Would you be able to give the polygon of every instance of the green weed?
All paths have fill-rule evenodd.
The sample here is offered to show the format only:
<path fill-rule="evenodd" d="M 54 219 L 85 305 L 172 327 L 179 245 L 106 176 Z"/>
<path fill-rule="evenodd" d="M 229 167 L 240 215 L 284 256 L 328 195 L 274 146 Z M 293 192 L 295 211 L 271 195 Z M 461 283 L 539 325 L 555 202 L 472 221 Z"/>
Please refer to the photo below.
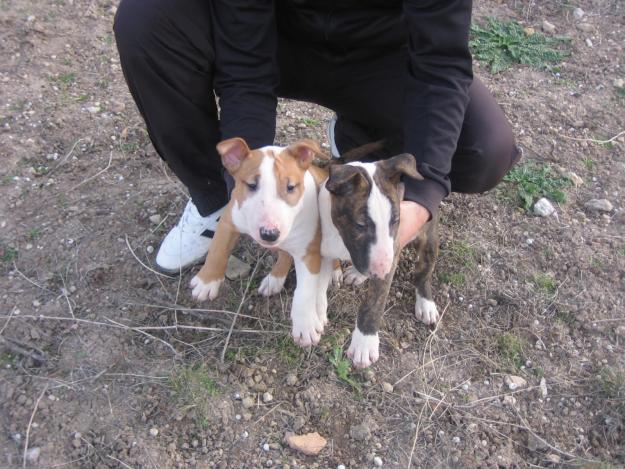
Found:
<path fill-rule="evenodd" d="M 543 273 L 538 273 L 533 275 L 532 282 L 536 287 L 541 291 L 545 293 L 552 294 L 556 291 L 557 286 L 556 281 L 553 276 Z"/>
<path fill-rule="evenodd" d="M 511 333 L 507 332 L 498 337 L 498 349 L 502 365 L 508 370 L 513 371 L 524 365 L 525 361 L 523 355 L 523 347 L 521 339 Z"/>
<path fill-rule="evenodd" d="M 463 286 L 466 282 L 465 275 L 460 272 L 451 273 L 441 272 L 438 276 L 439 282 L 447 284 L 457 287 Z"/>
<path fill-rule="evenodd" d="M 338 378 L 342 381 L 351 386 L 352 389 L 359 395 L 361 394 L 362 390 L 360 383 L 356 382 L 350 375 L 351 362 L 344 356 L 342 347 L 338 345 L 332 348 L 332 353 L 329 358 L 330 363 L 334 366 L 335 372 Z"/>
<path fill-rule="evenodd" d="M 593 159 L 589 157 L 587 157 L 583 159 L 583 162 L 587 170 L 591 171 L 594 169 L 595 163 Z"/>
<path fill-rule="evenodd" d="M 606 397 L 612 399 L 625 399 L 625 373 L 610 367 L 604 367 L 599 374 L 599 382 L 602 390 Z"/>
<path fill-rule="evenodd" d="M 566 201 L 566 196 L 562 189 L 569 187 L 571 184 L 570 180 L 564 177 L 554 175 L 549 165 L 539 165 L 533 162 L 528 163 L 514 167 L 503 180 L 517 184 L 517 194 L 520 204 L 526 211 L 530 211 L 534 202 L 541 197 L 546 197 L 551 200 L 559 203 Z"/>
<path fill-rule="evenodd" d="M 6 264 L 11 264 L 16 260 L 18 256 L 18 252 L 15 248 L 8 246 L 0 246 L 0 255 L 3 263 Z"/>
<path fill-rule="evenodd" d="M 180 405 L 182 405 L 184 410 L 190 409 L 194 409 L 196 419 L 203 428 L 206 428 L 208 421 L 208 417 L 214 410 L 212 407 L 210 397 L 215 396 L 219 390 L 218 386 L 214 379 L 210 376 L 204 364 L 181 368 L 170 377 L 169 382 L 174 396 Z"/>
<path fill-rule="evenodd" d="M 514 64 L 522 64 L 541 69 L 550 69 L 552 64 L 560 62 L 568 55 L 568 51 L 552 48 L 569 41 L 567 38 L 559 37 L 550 38 L 538 32 L 528 35 L 520 24 L 514 21 L 504 22 L 489 17 L 484 27 L 474 24 L 471 27 L 472 38 L 470 44 L 473 55 L 479 60 L 487 63 L 490 68 L 491 73 L 496 74 L 508 68 Z"/>
<path fill-rule="evenodd" d="M 308 126 L 315 126 L 320 124 L 320 121 L 316 119 L 309 118 L 305 118 L 301 120 L 303 121 L 302 122 Z"/>

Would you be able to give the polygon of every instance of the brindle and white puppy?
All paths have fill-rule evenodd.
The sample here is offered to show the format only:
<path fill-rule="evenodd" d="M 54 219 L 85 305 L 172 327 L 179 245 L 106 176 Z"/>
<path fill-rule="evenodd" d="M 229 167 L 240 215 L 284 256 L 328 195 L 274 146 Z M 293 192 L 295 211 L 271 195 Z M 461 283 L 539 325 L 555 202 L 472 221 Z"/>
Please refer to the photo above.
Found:
<path fill-rule="evenodd" d="M 280 250 L 278 259 L 271 272 L 262 282 L 259 290 L 264 296 L 276 293 L 281 289 L 293 259 L 295 266 L 297 283 L 292 304 L 292 334 L 296 343 L 305 347 L 318 343 L 327 320 L 327 288 L 333 272 L 333 259 L 322 259 L 320 252 L 320 228 L 317 197 L 319 185 L 327 176 L 327 170 L 310 165 L 314 156 L 321 153 L 317 144 L 309 140 L 303 140 L 286 147 L 269 146 L 251 151 L 245 141 L 238 137 L 218 143 L 217 148 L 225 168 L 234 178 L 235 184 L 230 201 L 222 213 L 204 265 L 191 281 L 192 295 L 196 300 L 215 299 L 224 279 L 227 260 L 240 234 L 247 234 L 263 247 Z"/>
<path fill-rule="evenodd" d="M 347 354 L 352 360 L 355 366 L 363 368 L 377 361 L 379 354 L 379 327 L 399 256 L 398 237 L 400 203 L 403 197 L 403 184 L 399 181 L 403 175 L 418 179 L 422 179 L 416 168 L 415 158 L 407 153 L 372 163 L 353 163 L 329 166 L 329 179 L 320 187 L 319 206 L 322 230 L 321 255 L 351 261 L 353 266 L 344 275 L 345 283 L 358 283 L 369 277 L 367 294 L 360 307 L 356 324 Z M 438 250 L 436 219 L 428 222 L 415 241 L 419 255 L 416 276 L 416 288 L 417 298 L 415 309 L 417 318 L 427 323 L 434 323 L 439 317 L 431 296 L 431 277 Z"/>

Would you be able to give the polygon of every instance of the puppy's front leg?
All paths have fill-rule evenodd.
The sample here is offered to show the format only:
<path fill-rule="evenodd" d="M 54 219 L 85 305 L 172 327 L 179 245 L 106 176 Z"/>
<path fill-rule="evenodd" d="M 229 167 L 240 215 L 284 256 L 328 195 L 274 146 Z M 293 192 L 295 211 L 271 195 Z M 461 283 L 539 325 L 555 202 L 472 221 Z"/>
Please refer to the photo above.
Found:
<path fill-rule="evenodd" d="M 294 258 L 297 282 L 293 300 L 291 313 L 292 323 L 292 335 L 295 342 L 302 347 L 308 347 L 312 345 L 316 345 L 319 341 L 323 330 L 323 323 L 319 318 L 317 312 L 317 298 L 321 260 L 320 256 L 317 254 L 313 256 L 307 255 L 303 258 Z"/>
<path fill-rule="evenodd" d="M 190 282 L 193 298 L 199 301 L 203 301 L 207 299 L 212 300 L 217 297 L 220 287 L 224 280 L 228 259 L 238 239 L 240 234 L 233 224 L 231 218 L 230 203 L 224 211 L 220 219 L 203 266 L 196 276 L 194 276 Z"/>
<path fill-rule="evenodd" d="M 327 292 L 329 285 L 333 279 L 337 262 L 329 258 L 323 258 L 322 257 L 318 284 L 316 304 L 318 317 L 324 327 L 327 323 L 327 309 L 328 303 L 327 296 Z M 338 268 L 340 269 L 340 264 Z"/>
<path fill-rule="evenodd" d="M 278 259 L 272 268 L 271 273 L 264 277 L 258 290 L 260 294 L 267 297 L 279 293 L 283 287 L 288 273 L 292 264 L 292 256 L 285 251 L 279 250 L 278 255 Z"/>
<path fill-rule="evenodd" d="M 378 333 L 380 324 L 397 263 L 397 255 L 390 271 L 384 279 L 372 276 L 369 280 L 366 296 L 361 304 L 358 315 L 356 327 L 352 335 L 352 339 L 346 355 L 352 359 L 353 364 L 358 368 L 366 368 L 379 359 L 379 337 Z"/>

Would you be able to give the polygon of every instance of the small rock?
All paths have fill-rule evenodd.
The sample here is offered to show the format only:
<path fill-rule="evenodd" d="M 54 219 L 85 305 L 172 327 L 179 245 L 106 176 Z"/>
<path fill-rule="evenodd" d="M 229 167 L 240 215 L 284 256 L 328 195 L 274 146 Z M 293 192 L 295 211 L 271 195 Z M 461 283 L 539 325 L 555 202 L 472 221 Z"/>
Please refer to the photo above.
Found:
<path fill-rule="evenodd" d="M 531 36 L 535 34 L 535 29 L 531 27 L 527 27 L 523 29 L 523 30 L 526 36 Z"/>
<path fill-rule="evenodd" d="M 159 430 L 157 428 L 153 427 L 154 428 L 150 428 L 149 432 L 150 436 L 155 437 L 159 434 Z"/>
<path fill-rule="evenodd" d="M 122 113 L 125 109 L 125 103 L 122 101 L 115 101 L 111 102 L 111 110 L 115 113 Z"/>
<path fill-rule="evenodd" d="M 593 26 L 591 24 L 585 23 L 580 23 L 576 25 L 577 29 L 584 32 L 590 32 L 593 30 Z"/>
<path fill-rule="evenodd" d="M 81 440 L 79 439 L 74 439 L 72 442 L 73 447 L 77 449 L 80 448 L 81 444 Z"/>
<path fill-rule="evenodd" d="M 556 27 L 553 24 L 546 20 L 545 19 L 542 23 L 542 30 L 547 33 L 551 34 L 555 32 L 556 31 Z"/>
<path fill-rule="evenodd" d="M 148 254 L 152 254 L 154 251 L 154 247 L 150 245 L 149 244 L 146 248 L 146 251 Z"/>
<path fill-rule="evenodd" d="M 249 396 L 242 399 L 242 404 L 245 409 L 247 409 L 252 407 L 255 405 L 255 401 L 251 396 L 250 398 Z"/>
<path fill-rule="evenodd" d="M 100 106 L 89 106 L 91 107 L 87 107 L 87 111 L 92 114 L 95 114 L 100 112 L 101 110 Z"/>
<path fill-rule="evenodd" d="M 294 133 L 296 129 L 293 127 L 292 126 L 288 126 L 286 129 L 286 131 L 290 133 Z"/>
<path fill-rule="evenodd" d="M 547 448 L 547 446 L 545 442 L 542 438 L 537 437 L 532 433 L 528 433 L 528 448 L 531 451 L 543 450 L 543 449 Z"/>
<path fill-rule="evenodd" d="M 505 395 L 503 398 L 503 404 L 509 406 L 513 406 L 516 402 L 516 400 L 514 396 L 510 395 Z"/>
<path fill-rule="evenodd" d="M 590 38 L 586 38 L 585 41 L 585 42 L 587 46 L 587 47 L 592 48 L 593 46 L 592 40 Z"/>
<path fill-rule="evenodd" d="M 618 326 L 615 331 L 617 336 L 624 338 L 625 338 L 625 326 L 621 325 L 622 326 Z"/>
<path fill-rule="evenodd" d="M 339 464 L 336 469 L 346 469 L 345 465 L 341 464 Z"/>
<path fill-rule="evenodd" d="M 31 463 L 35 463 L 38 461 L 40 454 L 41 451 L 39 447 L 33 447 L 35 448 L 30 448 L 26 453 L 26 460 Z"/>
<path fill-rule="evenodd" d="M 226 271 L 226 277 L 230 280 L 235 280 L 244 277 L 248 275 L 251 269 L 250 265 L 244 262 L 236 257 L 231 255 L 228 260 Z"/>
<path fill-rule="evenodd" d="M 286 375 L 286 384 L 290 386 L 297 384 L 298 379 L 296 374 L 290 373 Z"/>
<path fill-rule="evenodd" d="M 582 9 L 578 7 L 579 8 L 575 8 L 573 12 L 573 15 L 575 19 L 580 20 L 584 17 L 585 13 Z"/>
<path fill-rule="evenodd" d="M 560 464 L 561 460 L 560 456 L 556 454 L 553 453 L 548 455 L 547 454 L 546 458 L 548 461 L 554 464 Z"/>
<path fill-rule="evenodd" d="M 364 423 L 357 425 L 353 425 L 350 429 L 349 433 L 351 438 L 358 441 L 363 441 L 369 439 L 371 435 L 371 432 L 368 426 Z"/>
<path fill-rule="evenodd" d="M 262 395 L 262 399 L 264 403 L 269 403 L 273 401 L 273 397 L 271 393 L 267 392 L 266 392 Z"/>
<path fill-rule="evenodd" d="M 384 382 L 382 385 L 383 391 L 387 393 L 393 393 L 394 387 L 393 389 L 393 385 L 387 382 Z"/>
<path fill-rule="evenodd" d="M 536 202 L 533 208 L 534 214 L 542 217 L 546 217 L 551 215 L 555 213 L 555 209 L 549 200 L 543 197 Z"/>
<path fill-rule="evenodd" d="M 579 187 L 584 184 L 583 183 L 583 179 L 574 172 L 570 171 L 569 171 L 565 173 L 565 177 L 571 181 L 574 187 Z"/>
<path fill-rule="evenodd" d="M 523 378 L 519 376 L 509 375 L 508 374 L 505 378 L 505 382 L 509 389 L 511 390 L 515 390 L 526 386 L 527 385 L 527 381 Z"/>
<path fill-rule="evenodd" d="M 161 215 L 157 214 L 156 214 L 149 216 L 149 221 L 154 224 L 157 225 L 161 222 L 162 218 Z"/>
<path fill-rule="evenodd" d="M 268 452 L 270 449 L 270 447 L 268 443 L 264 443 L 262 447 L 265 452 Z"/>
<path fill-rule="evenodd" d="M 592 199 L 584 204 L 584 207 L 592 211 L 599 212 L 609 212 L 613 210 L 613 205 L 606 199 Z"/>
<path fill-rule="evenodd" d="M 375 466 L 378 467 L 382 467 L 383 463 L 382 459 L 378 456 L 375 456 L 373 460 Z"/>
<path fill-rule="evenodd" d="M 40 339 L 40 335 L 38 331 L 36 329 L 32 328 L 30 331 L 31 338 L 35 340 L 36 340 Z"/>
<path fill-rule="evenodd" d="M 298 431 L 302 429 L 306 423 L 306 419 L 302 416 L 296 416 L 293 423 L 293 430 Z"/>
<path fill-rule="evenodd" d="M 488 305 L 493 306 L 497 306 L 498 304 L 497 300 L 493 298 L 491 298 L 487 300 Z"/>
<path fill-rule="evenodd" d="M 619 88 L 625 88 L 625 80 L 621 78 L 618 78 L 613 81 L 613 86 Z"/>
<path fill-rule="evenodd" d="M 457 443 L 456 444 L 460 443 L 460 438 L 458 436 L 454 436 L 452 439 L 453 443 Z"/>
<path fill-rule="evenodd" d="M 541 378 L 539 386 L 540 386 L 541 394 L 543 398 L 546 398 L 548 394 L 547 386 L 546 385 L 546 381 L 544 377 L 542 378 Z"/>
<path fill-rule="evenodd" d="M 288 432 L 285 436 L 285 440 L 291 448 L 304 454 L 313 456 L 319 454 L 326 445 L 328 441 L 316 432 L 302 435 L 298 435 Z"/>

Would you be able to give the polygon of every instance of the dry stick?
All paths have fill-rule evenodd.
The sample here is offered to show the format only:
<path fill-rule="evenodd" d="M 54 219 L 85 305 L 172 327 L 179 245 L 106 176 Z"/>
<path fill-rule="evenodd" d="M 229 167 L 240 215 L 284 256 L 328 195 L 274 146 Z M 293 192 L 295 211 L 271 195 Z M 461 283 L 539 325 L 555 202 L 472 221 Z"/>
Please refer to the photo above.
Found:
<path fill-rule="evenodd" d="M 46 288 L 45 286 L 40 285 L 29 278 L 18 269 L 16 264 L 14 260 L 13 264 L 14 270 L 24 279 L 28 282 L 37 287 L 43 290 L 52 294 L 55 294 L 55 292 Z"/>
<path fill-rule="evenodd" d="M 111 455 L 107 455 L 107 457 L 114 460 L 119 463 L 123 466 L 128 469 L 133 469 L 132 467 L 120 460 L 116 458 Z"/>
<path fill-rule="evenodd" d="M 408 465 L 408 469 L 410 469 L 412 464 L 412 461 L 414 453 L 416 446 L 416 442 L 418 438 L 421 421 L 422 415 L 425 408 L 425 405 L 423 405 L 420 412 L 415 431 L 415 435 L 414 437 L 410 455 Z"/>
<path fill-rule="evenodd" d="M 225 355 L 234 326 L 238 316 L 244 303 L 252 281 L 254 279 L 257 269 L 265 255 L 264 252 L 257 261 L 250 277 L 248 281 L 245 289 L 240 303 L 234 316 L 227 336 L 225 342 L 224 346 L 221 353 L 220 360 L 223 364 L 225 360 Z"/>
<path fill-rule="evenodd" d="M 61 167 L 69 158 L 72 154 L 79 143 L 85 139 L 83 138 L 79 138 L 73 145 L 70 150 L 62 160 L 47 174 L 49 174 Z"/>
<path fill-rule="evenodd" d="M 282 402 L 276 405 L 266 413 L 254 422 L 253 421 L 252 425 L 256 425 L 257 424 L 273 412 L 279 407 L 282 405 Z"/>
<path fill-rule="evenodd" d="M 5 323 L 0 331 L 0 337 L 7 327 L 11 319 L 16 308 L 13 308 L 10 313 Z"/>
<path fill-rule="evenodd" d="M 23 462 L 22 467 L 25 468 L 26 466 L 28 448 L 29 442 L 30 432 L 33 420 L 39 404 L 44 395 L 48 388 L 48 383 L 46 383 L 45 387 L 39 396 L 34 406 L 28 425 L 26 433 L 24 448 L 23 455 Z"/>
<path fill-rule="evenodd" d="M 587 138 L 580 138 L 572 137 L 562 134 L 557 134 L 560 136 L 567 139 L 578 141 L 585 141 L 602 145 L 607 144 L 612 142 L 618 138 L 622 135 L 625 135 L 625 130 L 620 132 L 611 138 L 606 140 L 599 140 Z"/>
<path fill-rule="evenodd" d="M 108 170 L 111 165 L 113 154 L 111 150 L 109 160 L 107 166 L 92 176 L 84 180 L 70 189 L 70 191 L 72 191 L 96 178 L 98 176 Z"/>
<path fill-rule="evenodd" d="M 125 240 L 128 248 L 135 259 L 145 268 L 155 274 L 159 276 L 165 277 L 170 279 L 174 279 L 175 277 L 164 274 L 157 271 L 144 264 L 138 257 L 133 250 L 128 240 L 128 236 L 126 234 L 125 236 Z"/>

